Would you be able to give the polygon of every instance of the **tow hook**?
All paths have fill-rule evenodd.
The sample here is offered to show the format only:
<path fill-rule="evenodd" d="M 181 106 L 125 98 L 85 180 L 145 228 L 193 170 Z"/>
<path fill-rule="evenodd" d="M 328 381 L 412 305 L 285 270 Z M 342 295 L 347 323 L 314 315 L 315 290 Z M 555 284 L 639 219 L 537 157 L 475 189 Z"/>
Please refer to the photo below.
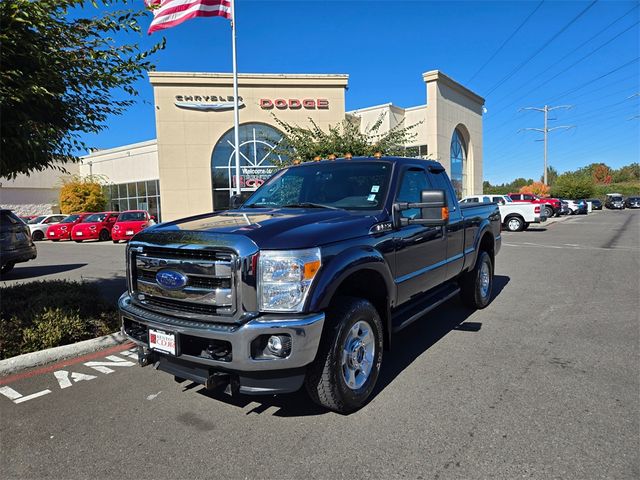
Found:
<path fill-rule="evenodd" d="M 154 353 L 145 347 L 139 346 L 137 351 L 138 355 L 138 362 L 141 367 L 148 366 L 154 362 Z"/>

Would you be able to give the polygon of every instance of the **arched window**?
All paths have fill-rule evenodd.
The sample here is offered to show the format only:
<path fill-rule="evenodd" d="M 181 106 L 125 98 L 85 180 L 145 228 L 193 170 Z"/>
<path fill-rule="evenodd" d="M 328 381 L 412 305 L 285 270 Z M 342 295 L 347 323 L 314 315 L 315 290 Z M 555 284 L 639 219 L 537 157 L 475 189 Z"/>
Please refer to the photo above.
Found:
<path fill-rule="evenodd" d="M 240 158 L 241 175 L 239 179 L 241 190 L 247 197 L 272 175 L 277 168 L 277 162 L 286 159 L 275 151 L 283 137 L 281 132 L 271 126 L 260 123 L 248 123 L 239 126 Z M 213 149 L 211 165 L 214 207 L 217 210 L 229 208 L 229 197 L 235 192 L 236 184 L 234 131 L 232 127 L 221 137 Z"/>
<path fill-rule="evenodd" d="M 452 137 L 450 149 L 450 177 L 458 198 L 462 198 L 465 182 L 466 146 L 462 137 L 458 129 L 455 129 Z"/>

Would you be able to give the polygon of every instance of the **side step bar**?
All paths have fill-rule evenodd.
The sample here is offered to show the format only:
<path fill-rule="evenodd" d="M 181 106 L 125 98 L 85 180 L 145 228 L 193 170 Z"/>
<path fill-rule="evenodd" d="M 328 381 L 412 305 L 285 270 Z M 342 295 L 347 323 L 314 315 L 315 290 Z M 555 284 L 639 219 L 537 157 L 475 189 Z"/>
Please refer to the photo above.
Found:
<path fill-rule="evenodd" d="M 458 285 L 452 283 L 439 288 L 431 294 L 423 304 L 415 306 L 409 309 L 405 312 L 401 312 L 398 316 L 399 323 L 393 325 L 392 332 L 395 333 L 405 328 L 429 312 L 460 293 L 460 289 Z M 402 319 L 404 315 L 406 318 Z"/>

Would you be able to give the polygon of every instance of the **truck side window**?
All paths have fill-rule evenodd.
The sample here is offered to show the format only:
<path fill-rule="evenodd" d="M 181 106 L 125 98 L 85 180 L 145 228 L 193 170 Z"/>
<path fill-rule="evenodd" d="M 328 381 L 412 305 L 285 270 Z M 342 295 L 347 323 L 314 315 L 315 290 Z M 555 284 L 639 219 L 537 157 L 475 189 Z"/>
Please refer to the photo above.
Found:
<path fill-rule="evenodd" d="M 483 203 L 491 203 L 491 201 L 489 197 L 485 196 L 483 198 Z"/>
<path fill-rule="evenodd" d="M 421 201 L 421 191 L 429 189 L 426 173 L 423 169 L 411 168 L 404 172 L 401 184 L 397 196 L 397 201 L 402 202 L 417 203 Z M 403 218 L 418 218 L 421 210 L 416 208 L 402 211 L 400 213 Z"/>

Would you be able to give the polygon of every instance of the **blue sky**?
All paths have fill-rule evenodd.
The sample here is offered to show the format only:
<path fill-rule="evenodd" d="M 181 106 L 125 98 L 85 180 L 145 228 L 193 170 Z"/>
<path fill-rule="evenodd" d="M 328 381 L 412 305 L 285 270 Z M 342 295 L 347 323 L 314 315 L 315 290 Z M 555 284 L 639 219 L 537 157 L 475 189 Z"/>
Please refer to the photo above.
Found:
<path fill-rule="evenodd" d="M 484 178 L 496 184 L 518 177 L 539 178 L 542 172 L 543 147 L 540 134 L 519 129 L 543 126 L 543 113 L 519 111 L 519 107 L 572 104 L 571 110 L 555 110 L 549 126 L 576 125 L 573 129 L 550 132 L 549 163 L 561 172 L 602 160 L 614 168 L 640 160 L 640 118 L 631 118 L 640 114 L 640 3 L 636 1 L 543 1 L 440 2 L 432 1 L 263 1 L 236 0 L 238 23 L 238 65 L 240 73 L 346 73 L 351 76 L 345 102 L 348 110 L 389 102 L 405 108 L 426 103 L 421 73 L 437 68 L 487 99 L 484 120 Z M 154 58 L 158 71 L 231 71 L 231 46 L 229 21 L 219 18 L 199 18 L 139 40 L 144 48 L 165 35 L 168 46 Z M 110 120 L 108 130 L 86 139 L 91 146 L 106 148 L 155 138 L 152 88 L 146 79 L 138 83 L 140 102 L 123 115 Z"/>

